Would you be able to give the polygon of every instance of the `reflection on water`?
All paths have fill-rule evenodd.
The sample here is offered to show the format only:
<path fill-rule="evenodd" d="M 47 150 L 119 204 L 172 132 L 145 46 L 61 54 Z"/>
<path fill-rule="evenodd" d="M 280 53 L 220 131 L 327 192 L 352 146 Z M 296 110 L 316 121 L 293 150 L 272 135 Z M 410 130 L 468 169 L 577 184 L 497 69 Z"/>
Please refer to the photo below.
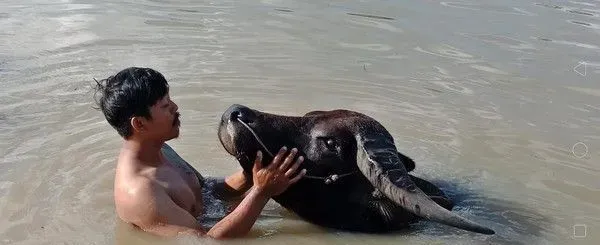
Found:
<path fill-rule="evenodd" d="M 395 1 L 272 1 L 250 2 L 228 1 L 171 1 L 9 0 L 0 2 L 0 218 L 0 244 L 396 244 L 599 244 L 600 136 L 598 33 L 600 3 L 593 1 L 534 2 L 524 1 L 421 1 L 408 4 Z M 181 137 L 169 143 L 205 176 L 223 176 L 234 172 L 239 166 L 221 147 L 215 133 L 220 114 L 233 102 L 270 112 L 298 116 L 310 111 L 343 108 L 360 111 L 374 117 L 390 130 L 400 151 L 417 160 L 416 174 L 437 183 L 458 203 L 455 212 L 489 226 L 498 233 L 494 236 L 483 236 L 424 221 L 405 231 L 384 235 L 353 234 L 313 227 L 271 201 L 247 240 L 219 241 L 188 239 L 164 240 L 133 230 L 115 218 L 112 196 L 114 166 L 120 140 L 93 105 L 93 78 L 100 79 L 131 65 L 157 68 L 170 80 L 172 97 L 179 105 L 182 115 Z M 573 237 L 573 225 L 586 224 L 586 238 Z M 584 61 L 586 65 L 586 75 L 577 74 L 573 68 Z M 572 147 L 579 142 L 586 144 L 587 154 Z M 209 222 L 216 222 L 224 213 L 214 211 Z"/>

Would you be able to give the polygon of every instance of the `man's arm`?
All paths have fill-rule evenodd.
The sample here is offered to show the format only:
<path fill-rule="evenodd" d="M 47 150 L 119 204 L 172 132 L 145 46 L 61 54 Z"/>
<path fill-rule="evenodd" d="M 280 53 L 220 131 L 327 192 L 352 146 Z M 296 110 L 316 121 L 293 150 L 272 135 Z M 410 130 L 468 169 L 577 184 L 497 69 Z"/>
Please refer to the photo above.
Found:
<path fill-rule="evenodd" d="M 258 218 L 262 210 L 270 198 L 272 196 L 280 194 L 290 186 L 298 181 L 305 175 L 306 171 L 302 170 L 299 174 L 294 177 L 295 173 L 303 159 L 301 156 L 294 164 L 294 159 L 297 149 L 293 149 L 289 155 L 285 156 L 287 150 L 284 146 L 275 157 L 270 165 L 264 168 L 262 166 L 262 156 L 261 151 L 257 153 L 252 171 L 253 171 L 252 187 L 240 204 L 228 215 L 207 232 L 209 236 L 218 238 L 221 237 L 237 237 L 246 235 Z"/>
<path fill-rule="evenodd" d="M 180 234 L 193 234 L 199 236 L 207 236 L 219 239 L 244 236 L 249 231 L 258 218 L 262 210 L 272 195 L 278 195 L 305 175 L 305 170 L 294 176 L 303 158 L 301 157 L 292 165 L 296 150 L 292 150 L 291 154 L 285 157 L 286 149 L 282 148 L 271 164 L 263 169 L 261 161 L 263 156 L 259 152 L 253 168 L 252 188 L 237 207 L 223 219 L 205 233 L 200 225 L 191 214 L 174 203 L 163 187 L 148 179 L 143 179 L 135 193 L 120 204 L 119 210 L 123 219 L 136 225 L 148 232 L 163 236 L 174 236 Z"/>
<path fill-rule="evenodd" d="M 218 239 L 226 238 L 239 237 L 245 235 L 251 228 L 259 216 L 262 210 L 270 198 L 263 192 L 257 188 L 252 188 L 237 208 L 214 226 L 207 233 L 191 214 L 177 205 L 170 197 L 161 186 L 154 184 L 149 180 L 145 180 L 141 187 L 137 190 L 135 195 L 131 197 L 130 202 L 123 204 L 123 208 L 124 220 L 133 223 L 145 231 L 157 235 L 170 237 L 182 234 L 189 234 L 201 237 L 210 237 Z"/>
<path fill-rule="evenodd" d="M 248 233 L 258 218 L 264 207 L 270 198 L 270 197 L 257 188 L 251 188 L 251 189 L 238 206 L 229 214 L 212 227 L 208 232 L 208 236 L 215 238 L 242 237 Z"/>

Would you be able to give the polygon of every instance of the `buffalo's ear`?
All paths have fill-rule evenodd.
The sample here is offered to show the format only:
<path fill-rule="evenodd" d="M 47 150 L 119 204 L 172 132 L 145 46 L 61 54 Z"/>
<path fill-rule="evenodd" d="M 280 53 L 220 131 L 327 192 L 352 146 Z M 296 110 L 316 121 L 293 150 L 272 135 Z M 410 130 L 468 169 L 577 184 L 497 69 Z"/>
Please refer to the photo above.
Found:
<path fill-rule="evenodd" d="M 316 116 L 320 114 L 327 112 L 325 111 L 311 111 L 307 113 L 303 116 L 305 117 Z"/>
<path fill-rule="evenodd" d="M 400 160 L 404 166 L 407 172 L 410 172 L 414 170 L 415 168 L 415 162 L 409 157 L 399 152 L 397 152 L 397 154 L 400 159 Z"/>

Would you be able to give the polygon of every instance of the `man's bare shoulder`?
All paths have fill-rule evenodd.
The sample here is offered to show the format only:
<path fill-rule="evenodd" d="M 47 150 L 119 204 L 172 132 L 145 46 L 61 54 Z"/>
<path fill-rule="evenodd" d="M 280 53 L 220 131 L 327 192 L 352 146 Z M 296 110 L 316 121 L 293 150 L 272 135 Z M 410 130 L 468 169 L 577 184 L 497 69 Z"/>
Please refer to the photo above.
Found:
<path fill-rule="evenodd" d="M 154 180 L 144 175 L 129 175 L 125 181 L 125 179 L 116 184 L 115 189 L 115 202 L 116 210 L 120 218 L 125 221 L 139 226 L 152 220 L 152 218 L 157 214 L 157 205 L 162 199 L 169 198 L 163 187 Z"/>
<path fill-rule="evenodd" d="M 153 197 L 162 192 L 164 192 L 164 187 L 157 183 L 156 180 L 150 178 L 144 175 L 131 175 L 126 177 L 124 177 L 128 179 L 124 179 L 116 183 L 115 190 L 115 195 L 124 197 L 124 199 L 119 201 L 128 202 L 135 201 L 130 199 L 137 199 L 142 198 L 147 199 Z"/>
<path fill-rule="evenodd" d="M 119 157 L 116 172 L 114 186 L 114 198 L 116 211 L 121 219 L 126 222 L 135 224 L 139 226 L 147 222 L 155 215 L 157 203 L 164 198 L 169 198 L 164 189 L 153 177 L 157 170 L 151 167 L 142 167 L 138 163 L 136 159 L 126 152 L 122 152 Z"/>

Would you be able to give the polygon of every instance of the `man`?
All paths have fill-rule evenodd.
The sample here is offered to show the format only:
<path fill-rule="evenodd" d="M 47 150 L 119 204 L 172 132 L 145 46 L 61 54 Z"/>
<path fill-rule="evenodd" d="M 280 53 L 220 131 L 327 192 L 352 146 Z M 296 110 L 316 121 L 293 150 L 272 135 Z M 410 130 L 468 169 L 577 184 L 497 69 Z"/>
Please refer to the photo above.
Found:
<path fill-rule="evenodd" d="M 158 72 L 149 68 L 130 67 L 97 83 L 97 89 L 101 94 L 98 104 L 108 122 L 124 140 L 118 159 L 114 185 L 114 195 L 117 214 L 122 220 L 150 233 L 162 236 L 174 236 L 180 234 L 192 234 L 220 239 L 244 236 L 252 227 L 270 197 L 281 193 L 304 176 L 306 170 L 298 171 L 303 158 L 299 157 L 295 161 L 297 150 L 293 148 L 289 153 L 284 146 L 267 167 L 262 168 L 262 155 L 258 151 L 251 180 L 241 170 L 219 182 L 215 188 L 221 195 L 243 198 L 233 211 L 206 232 L 195 218 L 202 215 L 203 203 L 201 192 L 203 177 L 188 164 L 177 156 L 165 142 L 178 136 L 180 124 L 178 106 L 170 99 L 168 81 Z"/>

